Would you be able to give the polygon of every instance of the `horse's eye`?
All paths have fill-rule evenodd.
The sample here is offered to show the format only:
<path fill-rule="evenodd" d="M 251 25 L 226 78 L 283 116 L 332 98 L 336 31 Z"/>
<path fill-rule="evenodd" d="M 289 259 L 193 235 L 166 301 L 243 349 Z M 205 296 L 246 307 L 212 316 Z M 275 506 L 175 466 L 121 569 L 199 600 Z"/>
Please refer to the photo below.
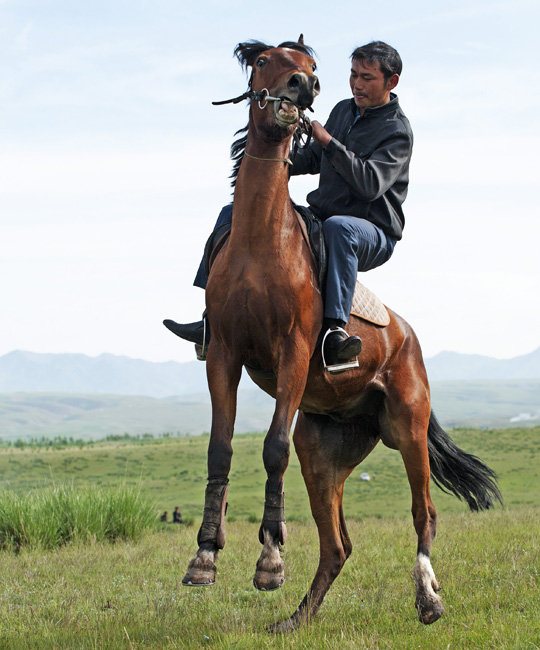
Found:
<path fill-rule="evenodd" d="M 261 68 L 266 64 L 267 60 L 263 58 L 261 58 L 257 60 L 256 64 L 258 68 Z"/>
<path fill-rule="evenodd" d="M 317 65 L 315 63 L 312 65 L 312 69 L 314 73 L 315 72 L 317 68 Z"/>

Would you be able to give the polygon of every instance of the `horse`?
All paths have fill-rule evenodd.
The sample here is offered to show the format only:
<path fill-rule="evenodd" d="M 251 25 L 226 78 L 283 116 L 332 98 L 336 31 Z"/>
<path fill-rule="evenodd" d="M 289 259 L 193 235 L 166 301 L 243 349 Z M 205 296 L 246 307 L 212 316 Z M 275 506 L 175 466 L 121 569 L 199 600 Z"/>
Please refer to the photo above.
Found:
<path fill-rule="evenodd" d="M 238 385 L 243 367 L 258 386 L 275 398 L 275 411 L 264 442 L 263 461 L 267 474 L 264 509 L 258 537 L 263 546 L 252 583 L 261 591 L 280 588 L 285 578 L 280 548 L 286 541 L 283 482 L 290 451 L 289 435 L 294 415 L 298 412 L 293 438 L 320 540 L 320 560 L 310 588 L 292 616 L 270 627 L 275 633 L 292 630 L 313 617 L 353 549 L 342 510 L 344 481 L 380 441 L 401 453 L 412 494 L 412 517 L 418 540 L 414 575 L 418 618 L 427 625 L 437 620 L 444 611 L 429 553 L 435 536 L 437 514 L 430 495 L 430 474 L 438 486 L 466 500 L 472 511 L 489 508 L 500 496 L 493 471 L 476 458 L 458 448 L 438 423 L 430 407 L 430 391 L 419 342 L 409 323 L 389 309 L 390 323 L 382 328 L 351 315 L 346 330 L 363 338 L 359 367 L 335 375 L 324 371 L 319 342 L 323 318 L 323 303 L 315 260 L 288 191 L 289 155 L 292 137 L 320 90 L 313 53 L 300 38 L 298 42 L 289 41 L 275 47 L 256 41 L 239 43 L 234 52 L 243 67 L 252 69 L 247 92 L 231 101 L 250 100 L 247 134 L 230 148 L 236 161 L 232 225 L 229 237 L 214 256 L 206 291 L 207 317 L 211 333 L 206 362 L 212 409 L 212 420 L 208 454 L 208 475 L 202 523 L 197 536 L 198 549 L 182 582 L 186 585 L 211 585 L 216 579 L 216 559 L 225 542 L 225 517 Z"/>

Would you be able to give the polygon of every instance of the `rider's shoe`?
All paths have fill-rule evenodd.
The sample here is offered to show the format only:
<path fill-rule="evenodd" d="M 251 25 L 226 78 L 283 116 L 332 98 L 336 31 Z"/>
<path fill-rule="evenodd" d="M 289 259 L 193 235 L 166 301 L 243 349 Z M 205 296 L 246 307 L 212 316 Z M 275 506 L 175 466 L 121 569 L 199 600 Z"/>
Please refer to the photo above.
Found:
<path fill-rule="evenodd" d="M 194 343 L 200 346 L 208 345 L 210 338 L 210 332 L 207 325 L 205 329 L 205 323 L 204 319 L 196 322 L 185 324 L 181 324 L 169 319 L 163 320 L 163 323 L 169 330 L 181 338 Z"/>
<path fill-rule="evenodd" d="M 348 336 L 346 332 L 341 328 L 335 328 L 331 327 L 325 336 L 324 343 L 324 357 L 326 366 L 332 366 L 345 363 L 356 357 L 361 353 L 362 347 L 362 340 L 357 336 Z"/>

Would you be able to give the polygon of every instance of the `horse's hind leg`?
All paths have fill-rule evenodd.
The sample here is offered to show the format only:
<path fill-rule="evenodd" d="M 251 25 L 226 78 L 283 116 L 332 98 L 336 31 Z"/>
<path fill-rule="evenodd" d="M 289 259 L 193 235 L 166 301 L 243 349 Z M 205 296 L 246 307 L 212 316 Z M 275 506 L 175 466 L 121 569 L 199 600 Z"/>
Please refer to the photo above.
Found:
<path fill-rule="evenodd" d="M 432 542 L 436 533 L 436 510 L 430 497 L 430 474 L 427 435 L 430 413 L 430 404 L 427 383 L 416 381 L 411 375 L 407 382 L 406 372 L 401 372 L 400 379 L 408 385 L 400 394 L 394 389 L 389 390 L 389 395 L 386 401 L 386 415 L 388 427 L 384 426 L 390 439 L 382 438 L 391 446 L 399 449 L 405 466 L 412 494 L 412 513 L 414 526 L 418 536 L 417 557 L 413 572 L 416 588 L 416 606 L 419 620 L 427 625 L 439 619 L 444 612 L 441 598 L 437 593 L 439 586 L 432 567 L 430 556 Z M 400 380 L 400 386 L 405 386 Z"/>
<path fill-rule="evenodd" d="M 225 543 L 224 516 L 225 518 L 228 479 L 232 456 L 232 440 L 234 423 L 236 412 L 236 402 L 237 388 L 241 373 L 241 364 L 234 361 L 225 350 L 213 342 L 208 351 L 207 372 L 212 404 L 212 420 L 211 433 L 208 451 L 208 482 L 206 490 L 203 520 L 197 538 L 199 549 L 188 567 L 187 572 L 182 581 L 184 585 L 195 586 L 210 585 L 215 582 L 216 570 L 215 561 L 219 550 L 223 548 Z"/>
<path fill-rule="evenodd" d="M 295 449 L 300 460 L 302 472 L 309 496 L 312 513 L 318 529 L 320 544 L 320 555 L 318 568 L 309 590 L 291 617 L 270 627 L 270 631 L 277 632 L 292 631 L 315 615 L 331 585 L 340 572 L 353 547 L 346 528 L 342 506 L 344 482 L 354 468 L 371 451 L 378 441 L 378 436 L 371 427 L 337 423 L 328 417 L 300 413 L 294 432 Z"/>

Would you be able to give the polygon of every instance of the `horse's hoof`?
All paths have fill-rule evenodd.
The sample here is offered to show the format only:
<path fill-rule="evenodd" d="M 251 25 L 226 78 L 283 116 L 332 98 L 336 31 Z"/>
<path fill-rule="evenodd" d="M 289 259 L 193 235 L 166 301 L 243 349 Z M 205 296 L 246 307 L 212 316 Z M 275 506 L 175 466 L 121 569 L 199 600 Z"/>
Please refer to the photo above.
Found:
<path fill-rule="evenodd" d="M 444 608 L 441 599 L 425 596 L 416 600 L 415 604 L 417 609 L 419 621 L 427 625 L 435 622 L 444 614 Z"/>
<path fill-rule="evenodd" d="M 182 580 L 182 585 L 192 587 L 200 587 L 211 586 L 215 584 L 215 580 L 208 581 L 206 577 L 199 579 L 202 581 L 196 581 L 200 578 L 193 578 L 187 573 Z"/>
<path fill-rule="evenodd" d="M 215 584 L 217 569 L 214 563 L 207 554 L 197 554 L 188 566 L 188 570 L 182 581 L 183 586 L 210 586 Z"/>
<path fill-rule="evenodd" d="M 290 618 L 280 622 L 275 623 L 266 627 L 266 631 L 273 634 L 282 634 L 292 632 L 296 630 L 300 626 L 300 621 L 294 617 L 290 617 Z"/>
<path fill-rule="evenodd" d="M 262 572 L 257 571 L 253 579 L 253 583 L 256 589 L 260 591 L 273 591 L 278 589 L 285 583 L 285 577 L 283 573 L 278 574 L 261 571 Z"/>
<path fill-rule="evenodd" d="M 269 537 L 266 537 L 261 555 L 257 563 L 253 583 L 256 588 L 261 591 L 272 591 L 281 587 L 285 581 L 284 564 L 277 544 L 271 542 Z"/>

